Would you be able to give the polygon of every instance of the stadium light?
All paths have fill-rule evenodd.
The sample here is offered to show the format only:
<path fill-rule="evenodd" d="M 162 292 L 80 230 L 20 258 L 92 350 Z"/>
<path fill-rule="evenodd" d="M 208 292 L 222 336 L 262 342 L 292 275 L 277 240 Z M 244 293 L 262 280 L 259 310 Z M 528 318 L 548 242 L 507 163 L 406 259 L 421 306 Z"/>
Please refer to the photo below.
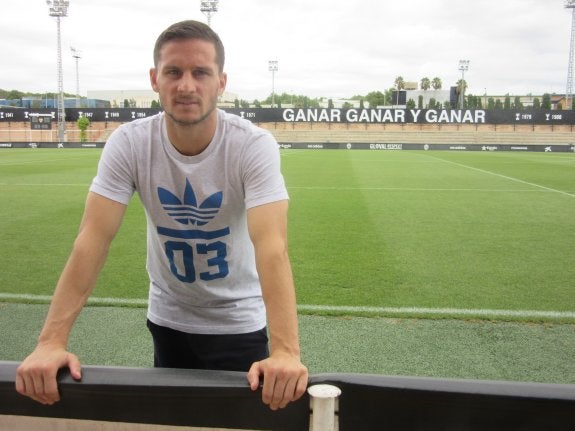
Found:
<path fill-rule="evenodd" d="M 275 74 L 278 70 L 278 61 L 276 60 L 270 60 L 268 63 L 268 68 L 272 73 L 272 100 L 271 107 L 273 108 L 275 104 Z"/>
<path fill-rule="evenodd" d="M 72 53 L 72 57 L 75 59 L 76 71 L 76 108 L 80 108 L 81 101 L 80 94 L 80 90 L 79 69 L 79 61 L 81 57 L 81 52 L 75 48 L 74 47 L 70 47 Z"/>
<path fill-rule="evenodd" d="M 568 69 L 566 89 L 565 97 L 566 101 L 566 109 L 572 109 L 573 91 L 574 58 L 575 42 L 575 0 L 566 0 L 565 4 L 565 8 L 571 9 L 571 24 L 570 43 L 569 54 Z"/>
<path fill-rule="evenodd" d="M 469 66 L 470 60 L 459 60 L 459 70 L 461 71 L 462 75 L 461 81 L 460 96 L 460 109 L 464 109 L 464 101 L 465 83 L 464 76 L 465 72 L 469 69 Z"/>
<path fill-rule="evenodd" d="M 218 0 L 204 0 L 206 1 L 201 1 L 200 10 L 203 13 L 207 16 L 208 22 L 208 26 L 212 27 L 211 26 L 211 18 L 214 13 L 218 11 Z"/>
<path fill-rule="evenodd" d="M 63 77 L 62 64 L 61 41 L 61 18 L 67 16 L 67 11 L 69 4 L 69 0 L 46 0 L 46 2 L 49 7 L 49 15 L 56 18 L 57 26 L 57 65 L 58 87 L 58 113 L 57 117 L 58 123 L 58 142 L 65 142 L 65 114 L 63 90 Z"/>

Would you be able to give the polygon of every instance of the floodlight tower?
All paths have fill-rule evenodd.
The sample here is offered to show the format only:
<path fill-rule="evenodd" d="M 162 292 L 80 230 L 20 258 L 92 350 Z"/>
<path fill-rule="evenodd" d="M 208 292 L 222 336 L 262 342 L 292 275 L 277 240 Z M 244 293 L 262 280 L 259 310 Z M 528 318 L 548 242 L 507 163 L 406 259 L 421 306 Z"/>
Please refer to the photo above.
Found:
<path fill-rule="evenodd" d="M 56 17 L 57 25 L 57 64 L 58 86 L 58 142 L 65 142 L 65 114 L 63 90 L 62 54 L 61 51 L 61 27 L 60 22 L 62 17 L 66 17 L 69 4 L 69 0 L 46 0 L 46 2 L 49 7 L 49 16 Z"/>
<path fill-rule="evenodd" d="M 464 75 L 467 70 L 469 70 L 469 66 L 470 60 L 459 60 L 459 70 L 461 71 L 462 75 L 461 81 L 460 96 L 460 109 L 464 109 L 464 100 L 465 84 Z"/>
<path fill-rule="evenodd" d="M 208 26 L 212 27 L 211 26 L 211 19 L 212 15 L 218 11 L 218 0 L 203 0 L 202 2 L 201 0 L 200 10 L 207 16 L 208 20 Z"/>
<path fill-rule="evenodd" d="M 278 61 L 276 60 L 271 60 L 267 63 L 269 64 L 268 70 L 272 72 L 272 100 L 271 107 L 273 108 L 275 104 L 275 74 L 278 70 Z"/>
<path fill-rule="evenodd" d="M 72 57 L 75 59 L 76 71 L 76 108 L 80 108 L 81 101 L 80 94 L 80 90 L 79 69 L 79 61 L 81 58 L 81 52 L 75 48 L 74 47 L 70 47 L 72 53 Z"/>
<path fill-rule="evenodd" d="M 565 0 L 565 8 L 570 9 L 572 14 L 571 23 L 570 46 L 569 53 L 568 72 L 567 77 L 566 92 L 565 96 L 567 109 L 571 109 L 572 105 L 573 93 L 573 78 L 575 39 L 575 0 Z"/>

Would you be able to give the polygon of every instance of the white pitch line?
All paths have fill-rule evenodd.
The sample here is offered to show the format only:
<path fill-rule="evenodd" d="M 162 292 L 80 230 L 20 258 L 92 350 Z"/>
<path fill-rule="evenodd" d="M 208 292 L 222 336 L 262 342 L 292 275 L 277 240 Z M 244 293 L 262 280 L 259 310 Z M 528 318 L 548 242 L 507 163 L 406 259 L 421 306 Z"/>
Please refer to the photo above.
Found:
<path fill-rule="evenodd" d="M 287 186 L 288 189 L 301 190 L 326 190 L 349 191 L 356 191 L 360 190 L 373 191 L 411 191 L 434 192 L 498 192 L 511 193 L 515 192 L 534 193 L 541 193 L 550 192 L 549 190 L 523 189 L 485 189 L 463 188 L 416 188 L 394 187 L 336 187 L 328 186 L 330 187 L 312 186 Z"/>
<path fill-rule="evenodd" d="M 560 318 L 575 319 L 575 312 L 544 311 L 534 310 L 512 310 L 490 309 L 466 309 L 444 308 L 397 307 L 380 307 L 346 306 L 314 305 L 308 305 L 302 304 L 297 306 L 299 311 L 331 312 L 350 313 L 368 313 L 390 315 L 444 315 L 455 316 L 510 317 L 533 318 L 562 319 Z"/>
<path fill-rule="evenodd" d="M 0 167 L 5 166 L 15 166 L 33 164 L 40 164 L 44 165 L 52 162 L 69 161 L 81 159 L 86 159 L 82 156 L 75 156 L 73 157 L 68 157 L 49 159 L 43 159 L 41 158 L 33 160 L 15 161 L 10 161 L 0 162 Z"/>
<path fill-rule="evenodd" d="M 306 312 L 328 312 L 351 313 L 366 313 L 382 315 L 413 315 L 422 316 L 431 315 L 435 316 L 490 317 L 536 319 L 575 319 L 575 312 L 528 310 L 477 309 L 435 308 L 407 307 L 383 307 L 319 305 L 299 304 L 298 311 Z M 92 297 L 88 299 L 88 305 L 106 305 L 115 306 L 119 305 L 137 307 L 147 307 L 148 299 L 133 299 Z M 7 293 L 0 293 L 0 300 L 14 300 L 47 303 L 51 301 L 52 297 L 48 295 L 14 294 Z"/>
<path fill-rule="evenodd" d="M 88 304 L 95 305 L 120 305 L 141 307 L 145 307 L 148 303 L 148 299 L 135 299 L 91 297 L 88 300 Z M 0 300 L 11 300 L 28 301 L 46 303 L 50 302 L 53 296 L 45 295 L 20 294 L 0 293 Z"/>
<path fill-rule="evenodd" d="M 11 186 L 14 187 L 43 187 L 41 186 L 48 187 L 78 187 L 76 186 L 87 187 L 91 185 L 88 183 L 34 183 L 0 183 L 0 186 L 5 187 Z"/>
<path fill-rule="evenodd" d="M 575 198 L 575 194 L 570 193 L 560 190 L 533 183 L 516 178 L 512 177 L 486 170 L 467 165 L 466 165 L 432 156 L 426 154 L 426 156 L 443 162 L 483 173 L 495 176 L 509 180 L 517 182 L 531 186 L 536 187 L 549 191 L 558 193 L 563 194 L 567 196 Z"/>

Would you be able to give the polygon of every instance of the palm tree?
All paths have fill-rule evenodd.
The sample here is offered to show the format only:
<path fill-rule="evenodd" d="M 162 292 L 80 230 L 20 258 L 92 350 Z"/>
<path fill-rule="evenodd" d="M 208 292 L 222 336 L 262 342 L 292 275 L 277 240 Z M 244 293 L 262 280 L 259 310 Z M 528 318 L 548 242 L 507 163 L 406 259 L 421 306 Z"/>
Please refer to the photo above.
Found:
<path fill-rule="evenodd" d="M 424 77 L 423 79 L 422 77 L 420 84 L 420 88 L 426 93 L 429 89 L 431 85 L 431 82 L 429 78 L 428 77 Z M 422 96 L 420 96 L 420 107 L 424 106 L 423 105 L 423 101 L 424 97 Z"/>
<path fill-rule="evenodd" d="M 431 86 L 431 82 L 429 78 L 425 77 L 421 79 L 420 88 L 425 91 L 427 91 Z"/>
<path fill-rule="evenodd" d="M 437 97 L 436 91 L 439 90 L 441 90 L 442 86 L 442 80 L 438 77 L 434 77 L 431 82 L 431 87 L 433 88 L 434 92 L 434 99 L 433 97 L 434 101 Z M 429 108 L 431 109 L 435 109 L 435 106 L 431 106 L 431 102 Z"/>
<path fill-rule="evenodd" d="M 394 86 L 395 86 L 397 90 L 396 97 L 396 105 L 398 105 L 399 95 L 399 91 L 404 88 L 405 88 L 405 82 L 403 77 L 401 76 L 397 76 L 394 82 Z"/>

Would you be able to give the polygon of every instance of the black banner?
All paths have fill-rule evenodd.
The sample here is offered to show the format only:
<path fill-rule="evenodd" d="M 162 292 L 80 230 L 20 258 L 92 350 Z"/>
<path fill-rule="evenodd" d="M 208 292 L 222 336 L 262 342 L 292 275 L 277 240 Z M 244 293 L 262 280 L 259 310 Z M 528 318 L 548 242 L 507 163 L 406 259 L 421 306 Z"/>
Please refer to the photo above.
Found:
<path fill-rule="evenodd" d="M 256 123 L 271 122 L 280 122 L 297 123 L 301 122 L 324 123 L 362 123 L 407 124 L 411 123 L 422 124 L 539 124 L 575 124 L 575 111 L 548 111 L 536 110 L 522 111 L 500 110 L 439 110 L 407 109 L 357 109 L 351 108 L 345 109 L 329 108 L 287 108 L 257 109 L 226 109 L 226 111 L 240 116 Z"/>
<path fill-rule="evenodd" d="M 226 111 L 256 123 L 286 122 L 291 123 L 317 123 L 408 124 L 499 124 L 560 125 L 565 124 L 570 125 L 575 124 L 575 111 L 570 110 L 558 111 L 530 110 L 519 111 L 507 110 L 467 110 L 395 109 L 379 108 L 375 109 L 335 108 L 233 108 Z M 127 122 L 151 116 L 162 111 L 158 109 L 128 108 L 89 108 L 85 109 L 69 108 L 66 112 L 66 121 L 76 122 L 82 116 L 94 122 Z M 43 109 L 0 108 L 0 122 L 26 122 L 37 115 L 50 115 L 54 122 L 57 118 L 57 109 Z"/>
<path fill-rule="evenodd" d="M 94 148 L 103 148 L 105 144 L 104 142 L 40 142 L 36 141 L 30 142 L 23 142 L 20 141 L 16 142 L 0 142 L 0 149 L 5 148 L 30 148 L 34 149 L 39 148 L 49 148 L 53 149 L 62 148 L 83 148 L 87 149 Z"/>
<path fill-rule="evenodd" d="M 413 150 L 434 151 L 438 150 L 457 151 L 508 152 L 545 152 L 549 153 L 556 152 L 562 153 L 569 152 L 575 152 L 575 145 L 554 145 L 532 144 L 439 144 L 409 143 L 337 143 L 329 142 L 325 143 L 285 142 L 279 142 L 280 149 L 332 150 L 361 150 L 384 151 L 396 151 Z"/>
<path fill-rule="evenodd" d="M 158 109 L 122 108 L 88 108 L 84 109 L 78 108 L 69 108 L 65 110 L 66 121 L 73 122 L 77 121 L 81 117 L 86 117 L 92 122 L 127 122 L 155 115 L 162 111 Z M 0 121 L 5 122 L 9 121 L 20 122 L 25 122 L 29 121 L 34 117 L 46 115 L 50 115 L 53 122 L 57 122 L 57 110 L 44 108 L 36 109 L 0 108 Z"/>
<path fill-rule="evenodd" d="M 341 143 L 327 142 L 323 143 L 287 142 L 278 143 L 280 149 L 333 150 L 361 150 L 384 151 L 406 151 L 411 150 L 438 151 L 470 151 L 499 152 L 503 151 L 510 152 L 544 152 L 551 153 L 556 152 L 563 153 L 568 152 L 572 153 L 575 152 L 575 145 L 519 144 L 450 144 L 396 143 Z M 34 149 L 39 148 L 104 148 L 105 142 L 35 142 L 0 142 L 0 150 L 4 148 L 30 148 Z"/>

